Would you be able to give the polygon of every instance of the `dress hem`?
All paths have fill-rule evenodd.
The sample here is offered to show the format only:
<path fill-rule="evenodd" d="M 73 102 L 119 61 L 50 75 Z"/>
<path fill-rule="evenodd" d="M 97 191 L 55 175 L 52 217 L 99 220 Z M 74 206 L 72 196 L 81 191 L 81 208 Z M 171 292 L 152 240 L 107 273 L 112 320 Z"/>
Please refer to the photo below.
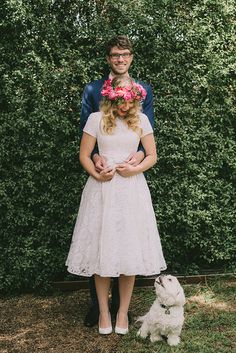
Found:
<path fill-rule="evenodd" d="M 108 274 L 95 272 L 91 274 L 87 273 L 82 273 L 78 271 L 74 271 L 68 268 L 67 269 L 68 272 L 72 274 L 84 277 L 91 277 L 96 274 L 97 275 L 98 275 L 101 277 L 108 277 L 117 278 L 121 276 L 119 275 L 130 276 L 146 276 L 144 277 L 153 276 L 158 276 L 161 272 L 166 270 L 168 268 L 166 267 L 162 267 L 158 272 L 144 273 L 145 272 L 131 273 L 124 273 Z"/>

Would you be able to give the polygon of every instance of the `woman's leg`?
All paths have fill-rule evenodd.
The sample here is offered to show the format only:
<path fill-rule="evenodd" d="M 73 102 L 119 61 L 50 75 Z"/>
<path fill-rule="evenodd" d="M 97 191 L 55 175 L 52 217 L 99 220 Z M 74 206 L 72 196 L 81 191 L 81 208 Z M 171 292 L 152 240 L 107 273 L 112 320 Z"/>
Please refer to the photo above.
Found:
<path fill-rule="evenodd" d="M 116 326 L 120 327 L 121 328 L 126 328 L 128 325 L 128 311 L 131 298 L 133 290 L 135 280 L 135 276 L 128 276 L 120 275 L 119 280 L 119 282 L 120 304 L 117 317 Z"/>
<path fill-rule="evenodd" d="M 111 325 L 108 300 L 109 300 L 110 279 L 109 277 L 102 277 L 98 275 L 95 274 L 95 282 L 97 295 L 98 299 L 100 315 L 99 318 L 99 324 L 100 328 L 105 328 L 111 326 Z"/>

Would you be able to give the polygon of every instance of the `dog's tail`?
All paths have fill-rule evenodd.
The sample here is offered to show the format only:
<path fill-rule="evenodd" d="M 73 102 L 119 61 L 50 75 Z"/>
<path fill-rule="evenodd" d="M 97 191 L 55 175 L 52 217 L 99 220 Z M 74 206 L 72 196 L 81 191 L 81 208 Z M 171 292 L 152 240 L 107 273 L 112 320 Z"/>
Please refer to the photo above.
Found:
<path fill-rule="evenodd" d="M 145 319 L 147 315 L 146 313 L 145 315 L 138 317 L 136 321 L 134 322 L 143 322 Z"/>

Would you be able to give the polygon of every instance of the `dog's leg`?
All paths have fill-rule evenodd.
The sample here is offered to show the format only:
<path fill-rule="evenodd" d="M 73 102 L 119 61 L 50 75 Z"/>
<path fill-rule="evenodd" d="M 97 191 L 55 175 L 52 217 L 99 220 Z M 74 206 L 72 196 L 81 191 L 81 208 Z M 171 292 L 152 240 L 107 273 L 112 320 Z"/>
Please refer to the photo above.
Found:
<path fill-rule="evenodd" d="M 180 342 L 180 337 L 175 335 L 168 335 L 167 342 L 170 346 L 175 346 L 179 344 Z"/>
<path fill-rule="evenodd" d="M 162 336 L 156 332 L 152 332 L 150 336 L 150 340 L 151 342 L 155 342 L 163 340 Z"/>
<path fill-rule="evenodd" d="M 149 327 L 147 323 L 148 322 L 143 322 L 142 326 L 140 328 L 137 333 L 137 336 L 139 336 L 143 338 L 146 338 L 148 336 L 149 332 Z"/>

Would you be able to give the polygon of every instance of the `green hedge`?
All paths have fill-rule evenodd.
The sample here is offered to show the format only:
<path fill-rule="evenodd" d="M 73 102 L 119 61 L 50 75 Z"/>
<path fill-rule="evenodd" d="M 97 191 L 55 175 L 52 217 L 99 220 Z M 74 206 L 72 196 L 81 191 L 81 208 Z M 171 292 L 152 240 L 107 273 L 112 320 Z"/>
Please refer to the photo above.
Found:
<path fill-rule="evenodd" d="M 235 11 L 234 1 L 205 0 L 197 3 L 165 0 L 124 1 L 120 0 L 96 1 L 40 0 L 33 4 L 30 0 L 22 2 L 6 0 L 0 4 L 1 26 L 1 51 L 4 61 L 0 65 L 1 74 L 0 159 L 1 180 L 0 185 L 1 238 L 0 249 L 0 289 L 4 292 L 9 292 L 48 288 L 52 280 L 68 278 L 64 264 L 68 251 L 81 193 L 86 177 L 78 162 L 78 125 L 82 90 L 86 83 L 103 75 L 107 69 L 104 57 L 104 42 L 114 34 L 126 34 L 133 40 L 136 52 L 131 74 L 152 84 L 155 100 L 156 137 L 160 162 L 147 175 L 152 195 L 166 259 L 170 270 L 195 274 L 203 268 L 235 268 L 235 209 L 236 151 L 235 130 L 236 126 L 235 113 Z"/>

